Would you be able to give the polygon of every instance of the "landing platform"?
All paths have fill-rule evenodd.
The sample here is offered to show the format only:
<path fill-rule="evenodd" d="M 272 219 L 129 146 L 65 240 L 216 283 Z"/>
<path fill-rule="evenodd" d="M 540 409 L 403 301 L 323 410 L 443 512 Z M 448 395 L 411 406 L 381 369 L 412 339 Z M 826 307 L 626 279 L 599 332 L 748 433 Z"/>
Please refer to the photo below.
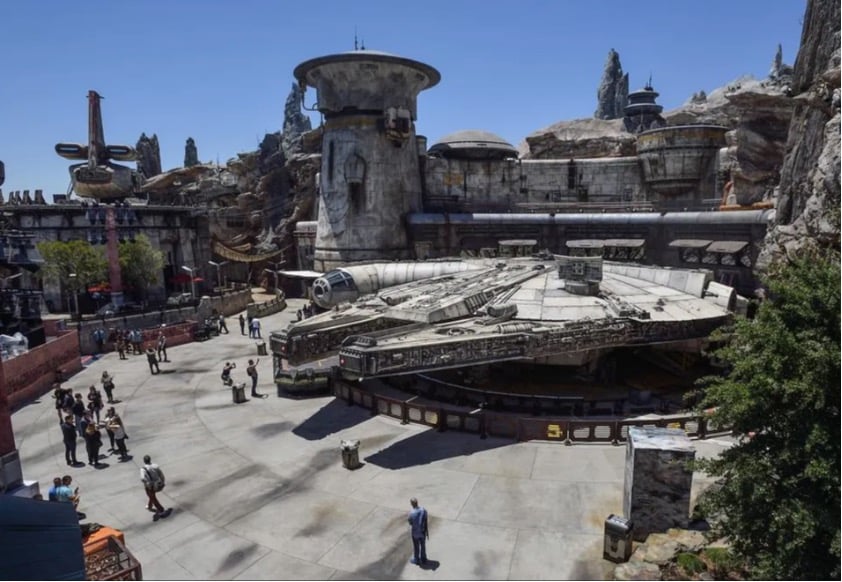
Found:
<path fill-rule="evenodd" d="M 168 349 L 170 363 L 161 363 L 162 374 L 150 375 L 144 355 L 120 362 L 115 353 L 99 358 L 65 384 L 82 393 L 107 370 L 115 377 L 116 408 L 126 424 L 131 460 L 122 464 L 114 455 L 102 457 L 101 468 L 66 466 L 55 407 L 49 395 L 15 412 L 12 419 L 25 477 L 39 480 L 44 494 L 53 477 L 71 473 L 81 492 L 80 510 L 91 520 L 123 531 L 128 549 L 141 561 L 144 579 L 484 579 L 607 579 L 614 565 L 602 560 L 604 519 L 621 512 L 625 447 L 528 443 L 434 430 L 384 417 L 327 396 L 309 399 L 276 397 L 270 357 L 259 357 L 259 391 L 270 396 L 235 405 L 219 377 L 223 361 L 235 361 L 234 383 L 244 382 L 247 360 L 257 358 L 256 342 L 229 323 L 230 334 Z M 429 569 L 410 565 L 411 548 L 406 517 L 413 495 L 430 511 Z M 166 473 L 167 487 L 158 497 L 173 514 L 153 523 L 138 473 L 145 453 Z M 341 467 L 341 439 L 359 439 L 362 467 L 351 472 Z M 294 298 L 286 310 L 262 319 L 263 334 L 283 328 L 301 305 Z M 699 456 L 715 455 L 730 443 L 717 439 L 695 442 Z M 702 475 L 694 476 L 694 494 L 709 483 Z M 77 456 L 86 457 L 81 439 Z"/>

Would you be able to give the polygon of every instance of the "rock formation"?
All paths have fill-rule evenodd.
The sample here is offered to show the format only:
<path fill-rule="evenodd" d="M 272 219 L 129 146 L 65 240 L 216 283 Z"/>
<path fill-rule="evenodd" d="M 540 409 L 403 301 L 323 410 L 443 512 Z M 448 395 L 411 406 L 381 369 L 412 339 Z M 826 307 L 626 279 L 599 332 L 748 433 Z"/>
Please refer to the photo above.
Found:
<path fill-rule="evenodd" d="M 284 119 L 283 123 L 281 148 L 285 157 L 289 157 L 294 153 L 301 151 L 301 136 L 312 129 L 310 119 L 306 115 L 301 112 L 301 106 L 303 95 L 303 91 L 297 83 L 293 83 L 292 88 L 286 100 L 284 110 Z"/>
<path fill-rule="evenodd" d="M 199 164 L 197 149 L 195 142 L 192 137 L 188 137 L 185 146 L 185 150 L 184 167 L 190 167 Z"/>
<path fill-rule="evenodd" d="M 793 71 L 791 87 L 794 103 L 786 145 L 786 155 L 782 166 L 775 225 L 768 232 L 765 246 L 758 261 L 758 267 L 763 269 L 776 259 L 811 244 L 839 249 L 840 239 L 840 7 L 838 2 L 808 0 L 802 32 L 801 44 Z"/>
<path fill-rule="evenodd" d="M 636 156 L 636 136 L 626 131 L 622 119 L 603 120 L 591 118 L 559 122 L 525 137 L 525 143 L 519 147 L 520 157 L 536 159 L 597 158 L 605 157 Z"/>
<path fill-rule="evenodd" d="M 608 120 L 622 118 L 624 114 L 624 109 L 627 104 L 629 83 L 628 74 L 623 73 L 618 53 L 612 48 L 609 52 L 597 94 L 598 100 L 597 108 L 594 114 L 595 118 Z"/>
<path fill-rule="evenodd" d="M 144 178 L 148 179 L 160 174 L 162 171 L 158 138 L 155 133 L 150 139 L 143 132 L 136 144 L 137 160 L 137 168 Z"/>

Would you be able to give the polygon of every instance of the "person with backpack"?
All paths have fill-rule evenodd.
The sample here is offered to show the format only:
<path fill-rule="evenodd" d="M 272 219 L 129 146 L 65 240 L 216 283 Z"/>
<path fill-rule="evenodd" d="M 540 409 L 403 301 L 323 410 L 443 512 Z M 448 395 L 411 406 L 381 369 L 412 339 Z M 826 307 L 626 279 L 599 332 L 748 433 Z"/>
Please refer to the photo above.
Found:
<path fill-rule="evenodd" d="M 172 511 L 169 509 L 165 510 L 157 498 L 157 493 L 163 490 L 166 483 L 164 473 L 157 464 L 152 463 L 150 455 L 145 455 L 143 459 L 144 464 L 140 471 L 140 478 L 144 485 L 148 500 L 146 507 L 147 511 L 154 511 L 153 521 L 157 521 L 162 517 L 166 517 Z"/>
<path fill-rule="evenodd" d="M 257 367 L 259 360 L 254 361 L 250 359 L 248 362 L 247 370 L 247 374 L 251 379 L 252 383 L 251 392 L 252 397 L 259 398 L 264 398 L 266 395 L 259 394 L 256 389 L 257 389 L 258 376 Z"/>

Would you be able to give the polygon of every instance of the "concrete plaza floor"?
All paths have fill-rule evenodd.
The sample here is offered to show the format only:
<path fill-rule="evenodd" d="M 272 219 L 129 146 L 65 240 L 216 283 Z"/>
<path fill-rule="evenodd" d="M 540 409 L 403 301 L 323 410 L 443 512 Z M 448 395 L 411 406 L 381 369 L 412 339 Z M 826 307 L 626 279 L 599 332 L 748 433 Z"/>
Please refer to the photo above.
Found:
<path fill-rule="evenodd" d="M 144 355 L 120 361 L 115 353 L 98 359 L 64 385 L 84 394 L 106 369 L 115 377 L 116 408 L 126 423 L 131 460 L 123 464 L 115 455 L 103 457 L 101 468 L 66 466 L 58 420 L 50 394 L 12 414 L 25 479 L 39 479 L 44 495 L 56 475 L 71 474 L 81 490 L 80 510 L 92 521 L 123 530 L 129 550 L 141 561 L 144 579 L 607 579 L 614 565 L 602 560 L 604 519 L 611 513 L 621 514 L 625 447 L 523 443 L 451 432 L 441 434 L 417 425 L 406 425 L 328 397 L 302 399 L 278 398 L 272 379 L 272 357 L 259 357 L 259 391 L 269 396 L 236 405 L 218 377 L 224 361 L 236 361 L 235 382 L 245 382 L 247 359 L 257 357 L 256 341 L 240 334 L 236 318 L 228 318 L 229 335 L 168 349 L 170 362 L 161 364 L 162 374 L 151 375 Z M 429 565 L 424 569 L 410 564 L 411 548 L 406 517 L 413 495 L 430 513 Z M 167 487 L 158 497 L 174 513 L 154 523 L 139 478 L 139 468 L 148 453 L 167 475 Z M 342 467 L 339 444 L 345 438 L 360 439 L 362 467 L 352 472 Z M 292 319 L 301 302 L 293 299 L 286 311 L 261 320 L 264 338 Z M 696 442 L 698 456 L 717 454 L 728 442 L 713 440 Z M 694 491 L 706 485 L 705 478 L 695 475 Z M 81 438 L 77 458 L 87 460 Z"/>

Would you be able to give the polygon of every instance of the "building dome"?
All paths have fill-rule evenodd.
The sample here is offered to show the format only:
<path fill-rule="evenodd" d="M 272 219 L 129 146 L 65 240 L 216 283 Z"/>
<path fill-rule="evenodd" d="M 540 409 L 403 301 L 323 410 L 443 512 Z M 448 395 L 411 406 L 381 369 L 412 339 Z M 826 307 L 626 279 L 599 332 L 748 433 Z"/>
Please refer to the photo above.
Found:
<path fill-rule="evenodd" d="M 493 133 L 481 130 L 461 130 L 445 136 L 428 149 L 428 155 L 456 159 L 499 160 L 512 157 L 518 157 L 518 152 L 514 147 L 499 136 Z"/>

